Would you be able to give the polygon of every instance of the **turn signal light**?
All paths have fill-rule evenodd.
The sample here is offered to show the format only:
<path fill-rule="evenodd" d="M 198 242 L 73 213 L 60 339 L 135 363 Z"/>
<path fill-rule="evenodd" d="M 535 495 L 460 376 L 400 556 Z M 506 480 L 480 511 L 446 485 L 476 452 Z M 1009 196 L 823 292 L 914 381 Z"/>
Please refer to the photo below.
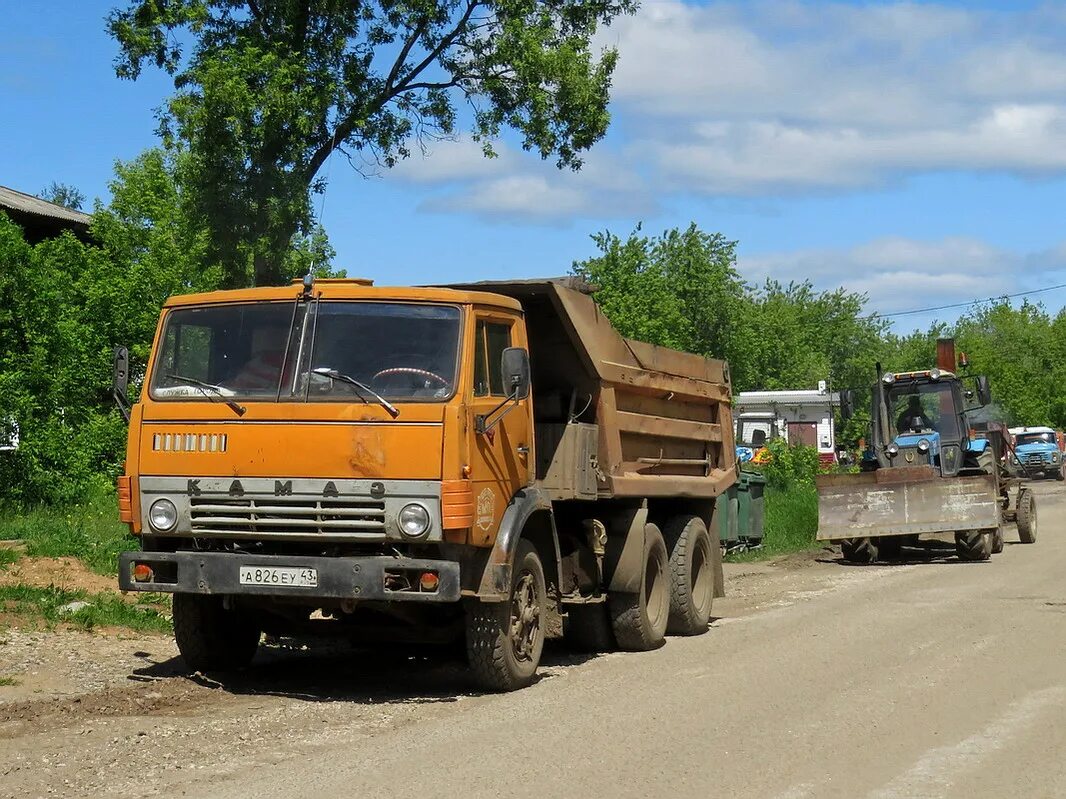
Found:
<path fill-rule="evenodd" d="M 139 563 L 134 565 L 132 575 L 135 582 L 151 582 L 154 577 L 154 573 L 152 569 L 148 564 Z"/>
<path fill-rule="evenodd" d="M 439 578 L 437 573 L 429 571 L 423 572 L 420 578 L 420 586 L 423 591 L 430 592 L 434 592 L 437 590 L 439 583 Z"/>

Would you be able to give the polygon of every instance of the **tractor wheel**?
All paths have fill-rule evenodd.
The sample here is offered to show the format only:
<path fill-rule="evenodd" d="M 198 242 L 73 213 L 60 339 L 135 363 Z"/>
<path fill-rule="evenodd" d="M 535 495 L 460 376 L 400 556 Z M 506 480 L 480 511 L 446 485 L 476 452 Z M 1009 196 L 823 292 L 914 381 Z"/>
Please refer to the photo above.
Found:
<path fill-rule="evenodd" d="M 971 562 L 988 560 L 992 554 L 994 533 L 990 531 L 964 531 L 955 533 L 956 551 L 960 560 Z"/>
<path fill-rule="evenodd" d="M 1030 544 L 1035 542 L 1037 535 L 1037 513 L 1035 497 L 1030 489 L 1022 489 L 1019 493 L 1017 508 L 1017 526 L 1021 543 Z"/>
<path fill-rule="evenodd" d="M 993 535 L 992 554 L 998 554 L 1002 552 L 1004 548 L 1004 533 L 1002 527 L 997 527 Z"/>
<path fill-rule="evenodd" d="M 877 560 L 878 554 L 877 546 L 872 538 L 857 538 L 855 539 L 847 539 L 841 542 L 841 549 L 843 557 L 848 562 L 860 564 L 867 564 L 872 563 Z"/>
<path fill-rule="evenodd" d="M 705 524 L 699 516 L 679 515 L 667 520 L 663 528 L 663 534 L 669 555 L 668 575 L 670 584 L 670 606 L 668 632 L 681 635 L 696 635 L 707 631 L 714 598 L 714 565 L 711 540 Z"/>
<path fill-rule="evenodd" d="M 664 643 L 670 608 L 669 566 L 667 550 L 662 534 L 656 525 L 650 523 L 645 526 L 644 543 L 644 566 L 639 593 L 611 592 L 608 597 L 608 607 L 615 639 L 620 649 L 630 651 L 645 651 L 657 648 Z"/>
<path fill-rule="evenodd" d="M 902 555 L 902 548 L 904 540 L 902 536 L 884 536 L 876 539 L 876 546 L 879 559 L 885 561 L 899 560 Z"/>

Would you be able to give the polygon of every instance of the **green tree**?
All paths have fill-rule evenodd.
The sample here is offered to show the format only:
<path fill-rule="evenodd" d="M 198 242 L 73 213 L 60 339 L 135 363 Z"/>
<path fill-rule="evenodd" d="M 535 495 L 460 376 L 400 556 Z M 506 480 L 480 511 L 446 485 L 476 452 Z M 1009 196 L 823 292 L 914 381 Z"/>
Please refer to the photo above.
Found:
<path fill-rule="evenodd" d="M 783 284 L 774 280 L 769 280 L 749 293 L 748 308 L 744 316 L 747 326 L 744 341 L 737 345 L 738 364 L 733 368 L 737 389 L 783 390 L 814 387 L 823 379 L 835 389 L 853 388 L 869 383 L 886 324 L 863 313 L 867 297 L 843 289 L 816 291 L 810 282 Z"/>
<path fill-rule="evenodd" d="M 625 241 L 608 231 L 592 236 L 600 254 L 573 264 L 572 272 L 599 288 L 594 297 L 615 327 L 626 337 L 728 360 L 738 339 L 738 321 L 743 311 L 745 287 L 736 270 L 735 243 L 720 234 L 707 234 L 692 223 L 686 230 L 671 229 L 654 238 L 640 235 L 640 225 Z"/>
<path fill-rule="evenodd" d="M 209 258 L 224 267 L 223 286 L 274 284 L 287 278 L 283 256 L 294 236 L 312 234 L 311 194 L 324 188 L 318 173 L 333 151 L 387 168 L 410 155 L 412 143 L 454 134 L 465 125 L 491 156 L 491 142 L 506 128 L 518 132 L 524 148 L 555 159 L 560 167 L 579 168 L 580 155 L 603 136 L 609 124 L 608 90 L 618 54 L 611 48 L 594 55 L 590 41 L 600 25 L 635 9 L 635 0 L 418 0 L 402 4 L 330 0 L 261 2 L 230 0 L 138 0 L 109 14 L 108 29 L 121 48 L 115 67 L 119 76 L 136 80 L 146 61 L 173 76 L 176 92 L 163 108 L 161 130 L 166 144 L 189 152 L 178 173 L 201 225 L 210 232 Z M 472 109 L 460 119 L 459 103 Z M 192 42 L 191 55 L 182 50 L 183 42 Z"/>
<path fill-rule="evenodd" d="M 85 195 L 75 187 L 53 181 L 37 196 L 47 201 L 73 210 L 82 210 L 86 199 Z"/>

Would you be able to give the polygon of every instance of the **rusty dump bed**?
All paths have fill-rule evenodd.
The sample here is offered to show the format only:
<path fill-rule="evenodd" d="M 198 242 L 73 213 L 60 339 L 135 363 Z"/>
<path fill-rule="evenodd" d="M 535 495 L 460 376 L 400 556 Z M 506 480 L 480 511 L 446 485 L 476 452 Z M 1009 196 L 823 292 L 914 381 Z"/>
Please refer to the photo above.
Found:
<path fill-rule="evenodd" d="M 960 531 L 996 529 L 1000 523 L 1000 506 L 994 477 L 987 475 L 943 479 L 932 466 L 888 468 L 859 474 L 819 475 L 817 479 L 819 510 L 818 541 L 880 536 L 950 533 Z"/>
<path fill-rule="evenodd" d="M 538 479 L 558 498 L 637 497 L 670 496 L 713 497 L 727 489 L 737 478 L 728 369 L 727 363 L 622 338 L 602 313 L 581 281 L 570 279 L 473 283 L 461 287 L 516 298 L 523 306 L 529 338 L 536 433 Z M 592 458 L 581 457 L 582 450 L 591 450 Z"/>

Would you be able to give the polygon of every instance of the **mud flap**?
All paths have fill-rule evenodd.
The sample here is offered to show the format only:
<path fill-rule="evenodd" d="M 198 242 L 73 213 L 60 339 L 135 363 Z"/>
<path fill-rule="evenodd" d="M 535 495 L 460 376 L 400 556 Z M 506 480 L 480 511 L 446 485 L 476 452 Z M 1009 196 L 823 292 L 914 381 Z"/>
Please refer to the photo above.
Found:
<path fill-rule="evenodd" d="M 1000 525 L 1000 500 L 994 476 L 988 475 L 942 479 L 932 466 L 887 468 L 860 474 L 818 475 L 817 482 L 820 521 L 816 540 L 827 541 L 866 537 L 947 533 L 963 530 L 992 530 Z"/>

